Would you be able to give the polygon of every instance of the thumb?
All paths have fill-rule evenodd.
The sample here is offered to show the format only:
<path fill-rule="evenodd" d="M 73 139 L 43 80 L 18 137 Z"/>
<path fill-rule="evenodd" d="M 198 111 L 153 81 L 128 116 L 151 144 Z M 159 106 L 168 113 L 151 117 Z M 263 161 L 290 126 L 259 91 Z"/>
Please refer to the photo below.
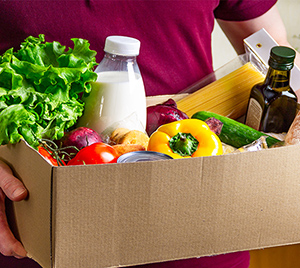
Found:
<path fill-rule="evenodd" d="M 23 246 L 22 245 L 14 236 L 11 230 L 10 230 L 5 211 L 5 196 L 2 190 L 0 188 L 0 253 L 6 256 L 14 256 L 17 258 L 21 258 L 26 257 L 27 253 Z"/>
<path fill-rule="evenodd" d="M 3 191 L 7 197 L 13 201 L 18 201 L 22 200 L 26 197 L 28 193 L 27 190 L 21 181 L 19 180 L 14 176 L 13 175 L 11 170 L 4 162 L 0 161 L 0 187 Z"/>

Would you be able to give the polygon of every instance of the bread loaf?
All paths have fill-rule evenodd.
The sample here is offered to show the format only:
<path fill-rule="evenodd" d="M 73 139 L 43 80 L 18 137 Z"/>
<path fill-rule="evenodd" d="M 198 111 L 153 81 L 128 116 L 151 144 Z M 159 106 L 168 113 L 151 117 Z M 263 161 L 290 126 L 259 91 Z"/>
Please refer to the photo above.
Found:
<path fill-rule="evenodd" d="M 120 156 L 126 153 L 137 151 L 145 151 L 146 149 L 145 150 L 144 146 L 137 144 L 117 144 L 112 146 L 115 150 L 117 152 L 118 156 Z"/>
<path fill-rule="evenodd" d="M 293 122 L 290 127 L 285 138 L 285 145 L 292 145 L 300 143 L 300 110 L 296 115 Z"/>
<path fill-rule="evenodd" d="M 146 150 L 148 146 L 149 138 L 149 136 L 145 133 L 141 131 L 137 130 L 131 130 L 124 128 L 119 128 L 112 132 L 112 133 L 110 137 L 110 143 L 111 145 L 122 144 L 133 144 L 142 145 L 145 149 Z"/>

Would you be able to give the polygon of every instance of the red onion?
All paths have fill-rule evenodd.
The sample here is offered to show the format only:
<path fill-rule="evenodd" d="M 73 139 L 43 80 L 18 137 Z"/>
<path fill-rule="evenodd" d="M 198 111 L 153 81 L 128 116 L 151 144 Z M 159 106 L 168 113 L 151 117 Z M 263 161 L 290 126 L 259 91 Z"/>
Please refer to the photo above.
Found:
<path fill-rule="evenodd" d="M 171 122 L 189 118 L 186 114 L 178 109 L 177 110 L 177 105 L 175 101 L 172 99 L 168 99 L 166 102 L 152 106 L 147 107 L 147 122 L 146 131 L 149 136 L 160 126 Z"/>

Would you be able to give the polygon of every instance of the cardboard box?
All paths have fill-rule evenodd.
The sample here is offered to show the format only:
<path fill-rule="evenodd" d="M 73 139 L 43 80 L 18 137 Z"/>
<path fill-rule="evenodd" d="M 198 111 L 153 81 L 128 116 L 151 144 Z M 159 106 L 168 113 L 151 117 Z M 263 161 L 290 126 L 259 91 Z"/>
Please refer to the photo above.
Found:
<path fill-rule="evenodd" d="M 83 267 L 87 268 L 102 267 L 118 267 L 219 254 L 300 243 L 300 206 L 298 205 L 300 193 L 300 145 L 268 149 L 261 151 L 198 158 L 102 165 L 59 167 L 52 167 L 35 151 L 23 141 L 15 145 L 0 146 L 0 158 L 10 165 L 29 190 L 29 199 L 13 204 L 12 216 L 15 234 L 19 237 L 31 257 L 44 268 L 59 267 Z"/>
<path fill-rule="evenodd" d="M 51 167 L 33 150 L 23 142 L 16 145 L 0 146 L 1 159 L 11 165 L 18 176 L 23 179 L 30 192 L 28 200 L 14 204 L 15 219 L 19 236 L 31 256 L 44 267 L 114 267 L 218 254 L 237 251 L 291 244 L 300 242 L 300 208 L 299 204 L 300 188 L 300 146 L 281 147 L 255 152 L 199 158 L 116 164 L 66 167 Z"/>

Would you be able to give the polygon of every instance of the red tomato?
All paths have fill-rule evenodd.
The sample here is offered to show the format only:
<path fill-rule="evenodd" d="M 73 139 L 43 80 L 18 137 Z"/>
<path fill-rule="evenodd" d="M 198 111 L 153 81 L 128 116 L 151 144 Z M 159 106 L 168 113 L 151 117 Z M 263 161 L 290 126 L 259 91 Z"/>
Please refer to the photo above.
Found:
<path fill-rule="evenodd" d="M 118 157 L 117 153 L 113 147 L 107 144 L 100 142 L 96 143 L 95 143 L 83 148 L 78 152 L 74 158 L 69 161 L 67 165 L 76 165 L 99 164 L 116 163 Z"/>
<path fill-rule="evenodd" d="M 38 147 L 38 152 L 42 155 L 47 162 L 55 166 L 64 165 L 65 165 L 64 161 L 63 160 L 59 160 L 63 163 L 62 164 L 58 164 L 58 161 L 54 158 L 52 156 L 50 152 L 43 147 L 41 146 Z"/>

